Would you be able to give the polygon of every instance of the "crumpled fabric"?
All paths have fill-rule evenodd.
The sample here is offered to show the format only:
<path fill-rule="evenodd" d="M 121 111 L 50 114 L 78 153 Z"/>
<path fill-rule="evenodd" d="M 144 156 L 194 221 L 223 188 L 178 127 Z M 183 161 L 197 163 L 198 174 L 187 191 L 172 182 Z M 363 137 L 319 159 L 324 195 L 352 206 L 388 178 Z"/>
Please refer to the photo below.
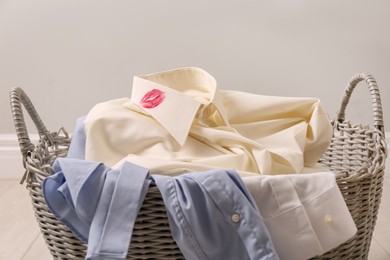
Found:
<path fill-rule="evenodd" d="M 319 99 L 315 98 L 283 97 L 258 95 L 244 92 L 219 90 L 215 79 L 203 69 L 189 67 L 134 77 L 131 98 L 122 98 L 97 104 L 88 112 L 82 126 L 85 132 L 85 159 L 102 162 L 111 167 L 119 167 L 125 160 L 149 169 L 153 173 L 169 175 L 178 175 L 186 172 L 225 168 L 235 169 L 242 176 L 264 174 L 301 173 L 304 168 L 314 166 L 330 143 L 332 130 L 328 117 Z"/>
<path fill-rule="evenodd" d="M 121 167 L 114 169 L 100 163 L 71 158 L 58 158 L 53 165 L 55 174 L 46 178 L 43 183 L 43 192 L 46 203 L 55 216 L 83 241 L 89 244 L 86 259 L 95 260 L 125 259 L 127 254 L 135 221 L 150 184 L 153 180 L 161 191 L 166 208 L 169 222 L 173 237 L 186 259 L 249 259 L 279 259 L 276 253 L 266 227 L 251 196 L 235 171 L 221 169 L 213 171 L 187 174 L 176 177 L 154 175 L 150 177 L 148 169 L 126 162 Z"/>

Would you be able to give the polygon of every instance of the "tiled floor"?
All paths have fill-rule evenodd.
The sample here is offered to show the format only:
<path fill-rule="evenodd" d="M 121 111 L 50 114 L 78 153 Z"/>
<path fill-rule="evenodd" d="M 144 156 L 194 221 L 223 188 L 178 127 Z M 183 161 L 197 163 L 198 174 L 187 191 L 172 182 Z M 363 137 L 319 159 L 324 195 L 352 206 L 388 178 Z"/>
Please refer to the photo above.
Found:
<path fill-rule="evenodd" d="M 24 186 L 19 185 L 17 180 L 0 180 L 0 260 L 47 260 L 52 259 L 48 251 L 41 235 L 33 214 L 32 207 L 28 193 Z M 383 260 L 390 259 L 390 174 L 387 174 L 385 178 L 383 199 L 381 205 L 378 220 L 373 239 L 369 257 L 369 260 Z"/>

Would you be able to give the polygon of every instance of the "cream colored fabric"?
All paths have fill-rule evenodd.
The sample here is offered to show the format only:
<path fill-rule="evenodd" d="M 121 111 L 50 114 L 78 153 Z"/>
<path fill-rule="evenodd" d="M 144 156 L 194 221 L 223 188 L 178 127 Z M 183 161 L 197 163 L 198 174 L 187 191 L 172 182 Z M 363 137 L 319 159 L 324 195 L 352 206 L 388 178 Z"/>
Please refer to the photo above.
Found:
<path fill-rule="evenodd" d="M 318 173 L 292 174 L 273 176 L 261 175 L 242 178 L 247 187 L 254 199 L 270 234 L 276 250 L 281 260 L 301 260 L 320 255 L 334 248 L 352 237 L 356 234 L 357 229 L 336 182 L 334 173 L 328 172 L 320 172 Z"/>
<path fill-rule="evenodd" d="M 153 173 L 176 175 L 186 172 L 204 170 L 215 168 L 233 168 L 243 176 L 262 174 L 301 173 L 305 166 L 312 167 L 329 145 L 332 131 L 327 115 L 318 99 L 314 98 L 300 98 L 267 96 L 235 91 L 218 90 L 215 79 L 204 70 L 190 67 L 144 75 L 134 78 L 131 98 L 124 98 L 97 104 L 88 114 L 84 123 L 86 138 L 86 159 L 105 163 L 109 166 L 118 167 L 126 160 L 149 169 Z"/>

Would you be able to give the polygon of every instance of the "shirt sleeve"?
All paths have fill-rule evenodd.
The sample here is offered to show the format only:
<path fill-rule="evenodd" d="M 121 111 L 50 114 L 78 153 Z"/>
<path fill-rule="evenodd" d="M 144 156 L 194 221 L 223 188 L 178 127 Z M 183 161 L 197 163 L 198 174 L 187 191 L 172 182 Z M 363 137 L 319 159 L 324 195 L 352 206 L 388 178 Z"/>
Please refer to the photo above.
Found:
<path fill-rule="evenodd" d="M 224 259 L 228 260 L 243 259 L 279 259 L 264 223 L 249 193 L 241 182 L 238 174 L 231 170 L 218 169 L 204 172 L 196 172 L 175 177 L 156 175 L 152 176 L 160 190 L 165 204 L 173 237 L 186 259 Z"/>
<path fill-rule="evenodd" d="M 133 228 L 140 208 L 145 197 L 150 183 L 148 170 L 134 164 L 124 163 L 119 169 L 113 169 L 100 163 L 70 158 L 58 158 L 53 165 L 55 174 L 46 178 L 43 183 L 43 192 L 46 203 L 55 216 L 77 236 L 83 241 L 88 243 L 87 259 L 122 259 L 126 258 L 132 235 Z"/>

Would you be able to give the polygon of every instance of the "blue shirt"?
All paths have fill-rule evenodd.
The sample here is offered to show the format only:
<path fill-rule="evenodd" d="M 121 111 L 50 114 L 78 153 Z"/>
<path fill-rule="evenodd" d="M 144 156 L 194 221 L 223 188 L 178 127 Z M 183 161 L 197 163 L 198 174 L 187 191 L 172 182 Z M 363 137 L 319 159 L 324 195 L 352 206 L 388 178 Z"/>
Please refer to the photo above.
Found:
<path fill-rule="evenodd" d="M 186 259 L 272 259 L 279 259 L 277 256 L 265 225 L 250 194 L 235 171 L 227 169 L 221 169 L 202 172 L 197 172 L 185 174 L 175 177 L 160 175 L 152 175 L 162 195 L 167 210 L 169 223 L 173 236 Z"/>
<path fill-rule="evenodd" d="M 58 158 L 53 165 L 55 174 L 45 179 L 43 183 L 43 191 L 46 202 L 53 214 L 74 232 L 79 238 L 88 243 L 87 259 L 125 259 L 131 239 L 133 227 L 139 211 L 151 182 L 155 182 L 161 193 L 166 207 L 168 219 L 173 237 L 186 259 L 279 259 L 275 251 L 264 223 L 250 194 L 235 171 L 223 169 L 185 174 L 175 177 L 156 175 L 149 176 L 148 170 L 139 166 L 126 162 L 119 169 L 113 169 L 100 163 L 70 158 Z"/>

